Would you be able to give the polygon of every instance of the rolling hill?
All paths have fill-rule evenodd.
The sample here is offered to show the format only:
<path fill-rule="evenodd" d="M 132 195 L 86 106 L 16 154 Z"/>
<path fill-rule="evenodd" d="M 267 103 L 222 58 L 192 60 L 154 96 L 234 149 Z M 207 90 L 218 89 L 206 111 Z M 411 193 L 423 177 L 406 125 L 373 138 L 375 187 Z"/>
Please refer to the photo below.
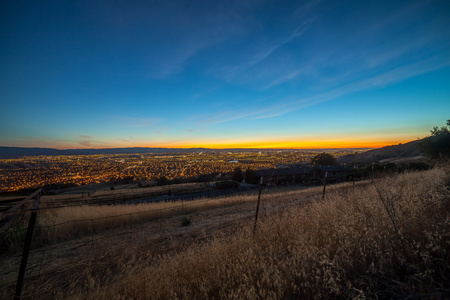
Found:
<path fill-rule="evenodd" d="M 354 154 L 342 156 L 337 159 L 340 164 L 353 164 L 362 165 L 374 163 L 403 162 L 414 160 L 423 159 L 417 147 L 417 143 L 421 140 L 416 140 L 403 144 L 393 145 L 380 148 L 372 150 L 358 154 Z"/>

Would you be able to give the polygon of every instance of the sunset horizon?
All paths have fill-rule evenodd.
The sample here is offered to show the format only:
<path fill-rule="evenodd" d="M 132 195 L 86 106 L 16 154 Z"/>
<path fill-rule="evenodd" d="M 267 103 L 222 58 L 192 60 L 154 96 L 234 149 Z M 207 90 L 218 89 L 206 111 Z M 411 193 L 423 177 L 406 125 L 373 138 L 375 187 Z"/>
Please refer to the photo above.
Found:
<path fill-rule="evenodd" d="M 340 141 L 329 141 L 327 140 L 311 142 L 306 141 L 302 142 L 293 142 L 273 141 L 246 143 L 240 143 L 226 142 L 215 144 L 211 144 L 207 143 L 203 144 L 199 144 L 195 143 L 191 144 L 180 144 L 176 143 L 162 144 L 121 144 L 96 147 L 92 146 L 79 146 L 75 145 L 72 147 L 68 145 L 67 146 L 49 145 L 29 145 L 25 146 L 11 145 L 0 145 L 0 147 L 42 148 L 50 148 L 60 150 L 76 150 L 91 149 L 138 148 L 176 149 L 191 149 L 202 148 L 214 150 L 241 149 L 282 150 L 292 150 L 345 149 L 374 149 L 389 146 L 408 143 L 419 140 L 418 138 L 409 140 L 408 139 L 402 140 L 380 141 L 373 142 L 369 141 L 364 142 L 360 142 L 348 140 Z"/>
<path fill-rule="evenodd" d="M 450 294 L 449 260 L 450 188 L 450 0 L 282 0 L 256 0 L 15 1 L 7 0 L 0 3 L 0 255 L 3 268 L 0 299 L 367 299 L 443 299 Z"/>
<path fill-rule="evenodd" d="M 387 1 L 350 2 L 344 5 L 333 1 L 241 2 L 221 3 L 198 1 L 189 4 L 174 0 L 160 3 L 137 2 L 133 4 L 80 2 L 74 3 L 47 3 L 25 6 L 12 2 L 2 3 L 0 41 L 4 46 L 1 52 L 0 113 L 0 146 L 71 149 L 134 147 L 189 148 L 286 148 L 290 149 L 327 148 L 375 148 L 407 142 L 426 137 L 432 127 L 444 125 L 450 114 L 450 60 L 449 5 L 444 1 L 411 1 L 406 3 Z"/>

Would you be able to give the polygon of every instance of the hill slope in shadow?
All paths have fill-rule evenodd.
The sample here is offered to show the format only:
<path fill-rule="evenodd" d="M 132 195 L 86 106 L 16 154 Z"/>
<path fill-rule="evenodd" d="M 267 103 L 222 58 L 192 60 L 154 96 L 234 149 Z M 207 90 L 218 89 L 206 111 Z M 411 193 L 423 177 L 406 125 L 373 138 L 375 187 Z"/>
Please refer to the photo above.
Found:
<path fill-rule="evenodd" d="M 338 158 L 338 162 L 342 164 L 357 164 L 359 165 L 364 164 L 393 162 L 408 159 L 415 159 L 422 156 L 417 148 L 417 143 L 420 141 L 418 140 L 403 144 L 393 145 L 380 148 L 372 150 L 358 154 L 354 154 L 342 156 Z"/>

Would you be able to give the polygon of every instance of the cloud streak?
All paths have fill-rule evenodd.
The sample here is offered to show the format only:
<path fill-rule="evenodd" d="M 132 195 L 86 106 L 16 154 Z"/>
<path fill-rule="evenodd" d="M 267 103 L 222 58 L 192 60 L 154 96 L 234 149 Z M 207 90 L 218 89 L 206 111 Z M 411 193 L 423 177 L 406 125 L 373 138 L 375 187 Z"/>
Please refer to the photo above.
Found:
<path fill-rule="evenodd" d="M 313 96 L 292 100 L 278 101 L 276 105 L 268 106 L 259 110 L 251 109 L 229 110 L 209 116 L 199 122 L 203 124 L 213 124 L 227 122 L 245 118 L 250 119 L 262 119 L 278 117 L 282 115 L 324 102 L 331 101 L 356 92 L 365 90 L 382 88 L 405 80 L 414 77 L 450 66 L 450 58 L 442 61 L 441 57 L 435 56 L 415 63 L 399 67 L 386 71 L 374 76 L 347 84 Z"/>
<path fill-rule="evenodd" d="M 305 21 L 299 26 L 295 29 L 293 33 L 284 39 L 279 42 L 276 42 L 272 45 L 257 53 L 256 54 L 247 65 L 245 65 L 242 67 L 244 70 L 253 66 L 266 59 L 273 53 L 281 47 L 286 44 L 303 35 L 306 31 L 308 27 L 308 26 L 312 21 L 313 20 L 309 20 Z"/>
<path fill-rule="evenodd" d="M 83 141 L 79 141 L 78 144 L 84 147 L 92 147 L 92 142 L 88 140 L 81 140 Z"/>
<path fill-rule="evenodd" d="M 334 100 L 346 95 L 369 89 L 384 87 L 407 79 L 450 66 L 450 58 L 442 61 L 440 57 L 433 57 L 416 63 L 396 68 L 372 77 L 339 87 L 312 97 L 298 99 L 298 100 L 284 103 L 281 110 L 279 106 L 268 108 L 255 113 L 254 119 L 269 118 L 275 117 L 313 105 L 328 101 Z M 268 110 L 272 113 L 267 113 Z"/>

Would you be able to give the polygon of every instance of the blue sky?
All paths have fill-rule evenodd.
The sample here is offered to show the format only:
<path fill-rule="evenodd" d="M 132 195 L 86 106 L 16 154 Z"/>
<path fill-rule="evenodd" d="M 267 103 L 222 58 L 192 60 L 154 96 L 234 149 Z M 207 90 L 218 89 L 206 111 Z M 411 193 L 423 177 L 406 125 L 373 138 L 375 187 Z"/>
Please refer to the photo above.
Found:
<path fill-rule="evenodd" d="M 131 147 L 138 146 L 161 147 L 274 147 L 281 148 L 374 147 L 407 141 L 426 136 L 434 125 L 444 125 L 450 114 L 450 3 L 446 1 L 313 1 L 82 1 L 3 1 L 0 10 L 0 73 L 0 146 L 76 148 Z"/>

